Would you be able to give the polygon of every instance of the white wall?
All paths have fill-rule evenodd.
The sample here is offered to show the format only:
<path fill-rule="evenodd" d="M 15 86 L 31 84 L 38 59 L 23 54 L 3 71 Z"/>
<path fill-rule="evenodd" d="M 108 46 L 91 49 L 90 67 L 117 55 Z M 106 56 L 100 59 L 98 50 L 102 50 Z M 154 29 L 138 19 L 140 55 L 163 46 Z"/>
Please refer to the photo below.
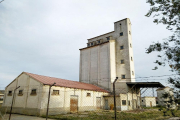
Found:
<path fill-rule="evenodd" d="M 131 37 L 132 33 L 131 28 L 131 24 L 129 19 L 127 19 L 114 23 L 114 29 L 115 31 L 90 39 L 88 39 L 88 43 L 99 40 L 101 39 L 103 42 L 108 41 L 106 37 L 111 36 L 110 38 L 111 38 L 108 43 L 101 44 L 89 47 L 82 49 L 80 49 L 80 71 L 79 78 L 80 82 L 82 82 L 94 84 L 110 90 L 112 91 L 112 87 L 111 83 L 113 83 L 116 77 L 120 77 L 119 78 L 117 82 L 128 82 L 126 81 L 132 82 L 130 81 L 135 82 L 134 60 L 133 55 L 133 49 L 130 45 L 130 43 L 132 47 L 132 39 Z M 121 75 L 125 75 L 127 79 L 121 79 Z M 120 50 L 120 46 L 124 46 L 124 50 Z M 126 62 L 123 64 L 121 64 L 121 60 L 123 60 Z M 119 36 L 121 32 L 123 32 L 123 36 Z M 134 76 L 132 73 L 133 70 Z M 132 61 L 131 59 L 132 56 Z"/>

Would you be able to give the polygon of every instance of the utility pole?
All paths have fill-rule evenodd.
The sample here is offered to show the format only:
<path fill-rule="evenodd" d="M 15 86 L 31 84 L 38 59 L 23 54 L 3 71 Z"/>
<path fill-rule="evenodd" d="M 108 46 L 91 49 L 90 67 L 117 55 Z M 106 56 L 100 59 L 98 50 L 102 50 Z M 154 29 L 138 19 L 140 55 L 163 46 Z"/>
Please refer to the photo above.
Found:
<path fill-rule="evenodd" d="M 12 102 L 10 111 L 9 120 L 11 119 L 11 115 L 13 104 L 14 100 L 14 96 L 16 89 L 17 89 L 21 86 L 19 86 L 15 88 L 14 91 L 12 99 Z"/>
<path fill-rule="evenodd" d="M 50 95 L 51 87 L 55 85 L 57 83 L 54 82 L 53 84 L 49 86 L 49 90 L 48 99 L 47 109 L 46 116 L 46 120 L 47 120 L 49 108 Z"/>
<path fill-rule="evenodd" d="M 118 78 L 117 76 L 113 83 L 113 87 L 114 99 L 114 110 L 115 116 L 115 120 L 117 119 L 116 112 L 116 100 L 115 87 L 115 82 L 116 82 Z"/>

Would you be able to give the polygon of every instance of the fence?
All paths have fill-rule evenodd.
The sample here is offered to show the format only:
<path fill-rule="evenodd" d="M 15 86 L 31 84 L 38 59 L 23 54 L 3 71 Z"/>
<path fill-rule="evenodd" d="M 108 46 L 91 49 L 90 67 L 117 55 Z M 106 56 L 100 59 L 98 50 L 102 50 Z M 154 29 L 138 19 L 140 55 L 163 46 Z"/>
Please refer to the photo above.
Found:
<path fill-rule="evenodd" d="M 78 89 L 52 86 L 50 90 L 48 85 L 44 86 L 21 86 L 18 88 L 9 88 L 5 91 L 4 96 L 4 100 L 1 109 L 0 118 L 5 120 L 10 118 L 11 106 L 12 108 L 12 113 L 16 113 L 20 114 L 31 115 L 46 117 L 47 113 L 49 118 L 62 118 L 71 119 L 69 118 L 83 119 L 87 118 L 91 120 L 92 119 L 100 119 L 107 120 L 119 119 L 135 119 L 144 118 L 145 119 L 149 117 L 158 117 L 161 115 L 166 114 L 165 118 L 166 117 L 171 114 L 164 108 L 168 105 L 163 101 L 169 101 L 162 98 L 162 93 L 158 92 L 157 88 L 144 88 L 132 87 L 127 90 L 117 89 L 115 91 L 115 100 L 113 92 L 111 93 L 102 92 L 99 90 L 94 91 Z M 180 111 L 176 110 L 175 114 L 180 116 Z M 116 108 L 116 114 L 115 118 L 114 110 Z M 116 107 L 115 106 L 114 102 L 116 102 Z M 49 100 L 49 106 L 47 105 Z"/>

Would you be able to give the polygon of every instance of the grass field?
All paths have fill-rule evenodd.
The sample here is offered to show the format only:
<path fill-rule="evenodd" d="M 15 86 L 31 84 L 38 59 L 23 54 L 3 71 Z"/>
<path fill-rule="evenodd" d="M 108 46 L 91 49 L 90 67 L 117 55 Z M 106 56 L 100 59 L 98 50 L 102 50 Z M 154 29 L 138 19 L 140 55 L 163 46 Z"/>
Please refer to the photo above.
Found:
<path fill-rule="evenodd" d="M 163 111 L 159 111 L 158 109 L 146 109 L 144 110 L 135 111 L 121 112 L 117 112 L 117 119 L 126 120 L 162 120 L 167 119 L 171 117 L 172 117 L 170 111 L 167 112 L 165 117 Z M 114 112 L 112 111 L 101 111 L 97 112 L 86 112 L 74 114 L 57 115 L 52 116 L 48 116 L 48 118 L 50 118 L 60 120 L 114 120 Z M 176 111 L 175 114 L 178 117 L 180 117 L 180 111 Z M 41 117 L 45 117 L 47 116 L 43 116 Z"/>

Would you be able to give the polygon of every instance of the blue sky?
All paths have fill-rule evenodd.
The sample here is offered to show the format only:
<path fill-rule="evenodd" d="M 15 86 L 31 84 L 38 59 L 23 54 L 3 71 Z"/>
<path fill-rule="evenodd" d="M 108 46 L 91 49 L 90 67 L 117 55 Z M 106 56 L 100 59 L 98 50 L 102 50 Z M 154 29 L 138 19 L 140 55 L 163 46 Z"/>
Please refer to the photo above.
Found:
<path fill-rule="evenodd" d="M 23 71 L 43 75 L 61 78 L 78 81 L 79 79 L 79 49 L 85 47 L 88 39 L 114 30 L 114 22 L 126 18 L 130 18 L 132 25 L 132 35 L 134 55 L 135 69 L 136 77 L 151 76 L 172 74 L 169 70 L 168 66 L 159 69 L 155 71 L 152 70 L 155 65 L 153 62 L 157 59 L 157 54 L 155 53 L 149 55 L 145 53 L 145 49 L 154 41 L 161 41 L 171 35 L 171 32 L 167 31 L 163 25 L 157 25 L 153 23 L 153 17 L 148 18 L 144 16 L 148 11 L 150 7 L 144 0 L 135 1 L 129 0 L 85 0 L 58 0 L 48 1 L 40 0 L 36 1 L 28 0 L 23 1 L 17 0 L 4 0 L 0 5 L 0 89 L 3 89 Z M 147 80 L 150 81 L 159 81 L 157 80 Z"/>

